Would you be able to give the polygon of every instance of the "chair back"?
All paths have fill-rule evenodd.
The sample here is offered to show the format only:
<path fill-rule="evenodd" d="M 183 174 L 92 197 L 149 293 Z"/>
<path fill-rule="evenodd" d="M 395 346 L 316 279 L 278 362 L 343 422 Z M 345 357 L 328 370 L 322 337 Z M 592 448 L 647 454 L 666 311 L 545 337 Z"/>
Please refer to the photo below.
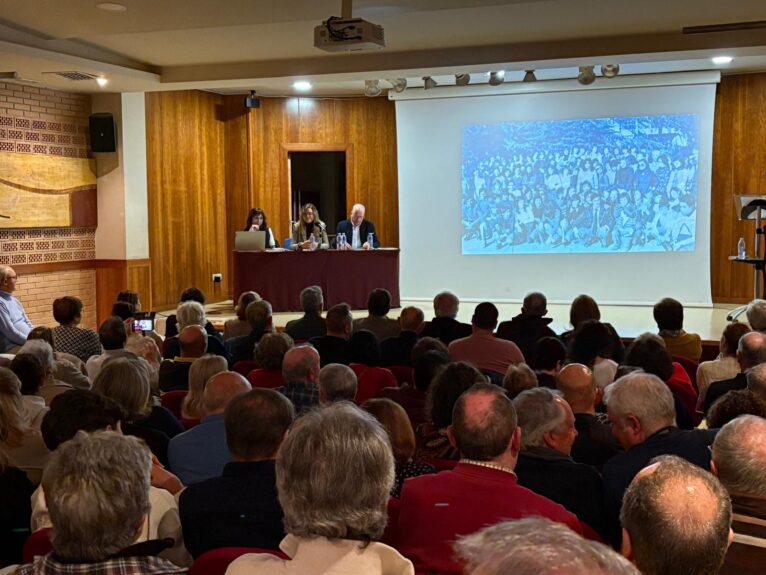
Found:
<path fill-rule="evenodd" d="M 253 553 L 260 554 L 269 554 L 274 555 L 283 559 L 289 559 L 283 552 L 276 550 L 271 550 L 258 548 L 238 547 L 226 547 L 207 551 L 195 559 L 190 571 L 190 575 L 224 575 L 230 563 L 242 555 Z"/>
<path fill-rule="evenodd" d="M 422 457 L 419 460 L 424 463 L 432 465 L 439 471 L 452 470 L 458 464 L 458 460 L 435 458 Z"/>
<path fill-rule="evenodd" d="M 161 394 L 160 399 L 162 406 L 170 411 L 179 419 L 181 419 L 181 410 L 184 398 L 188 395 L 188 390 L 173 390 Z"/>
<path fill-rule="evenodd" d="M 252 370 L 246 375 L 253 388 L 264 388 L 273 389 L 284 385 L 284 382 L 281 370 L 272 370 L 257 368 Z"/>
<path fill-rule="evenodd" d="M 381 537 L 380 542 L 390 546 L 396 548 L 398 541 L 398 535 L 397 530 L 400 507 L 400 500 L 391 496 L 388 501 L 388 521 L 384 532 Z"/>
<path fill-rule="evenodd" d="M 232 368 L 233 371 L 237 372 L 246 377 L 250 372 L 258 367 L 255 360 L 242 360 L 235 363 Z"/>
<path fill-rule="evenodd" d="M 163 359 L 171 343 L 172 342 L 177 339 L 177 336 L 173 336 L 171 337 L 167 337 L 163 340 L 162 345 L 162 353 Z"/>
<path fill-rule="evenodd" d="M 397 365 L 389 366 L 388 365 L 388 369 L 393 373 L 397 380 L 399 387 L 406 383 L 413 384 L 414 382 L 414 372 L 413 368 L 409 366 Z"/>
<path fill-rule="evenodd" d="M 682 366 L 689 377 L 693 386 L 695 391 L 699 392 L 696 379 L 697 370 L 699 363 L 695 361 L 685 357 L 681 356 L 672 356 L 672 361 L 677 363 Z"/>
<path fill-rule="evenodd" d="M 350 366 L 357 376 L 358 384 L 355 403 L 360 405 L 366 400 L 377 396 L 380 391 L 387 387 L 398 387 L 397 380 L 391 371 L 385 368 L 373 367 L 361 364 L 351 364 Z"/>
<path fill-rule="evenodd" d="M 22 555 L 24 564 L 33 562 L 36 556 L 42 556 L 46 555 L 52 551 L 52 547 L 49 536 L 51 529 L 49 528 L 44 528 L 30 534 L 24 545 Z"/>

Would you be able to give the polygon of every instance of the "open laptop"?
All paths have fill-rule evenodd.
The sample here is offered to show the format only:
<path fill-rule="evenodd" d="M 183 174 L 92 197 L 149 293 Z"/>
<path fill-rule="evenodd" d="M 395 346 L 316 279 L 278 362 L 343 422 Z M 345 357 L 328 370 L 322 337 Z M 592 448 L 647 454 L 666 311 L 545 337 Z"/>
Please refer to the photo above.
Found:
<path fill-rule="evenodd" d="M 266 247 L 266 231 L 237 231 L 235 237 L 235 242 L 234 247 L 235 251 L 243 252 L 256 251 L 265 251 Z"/>

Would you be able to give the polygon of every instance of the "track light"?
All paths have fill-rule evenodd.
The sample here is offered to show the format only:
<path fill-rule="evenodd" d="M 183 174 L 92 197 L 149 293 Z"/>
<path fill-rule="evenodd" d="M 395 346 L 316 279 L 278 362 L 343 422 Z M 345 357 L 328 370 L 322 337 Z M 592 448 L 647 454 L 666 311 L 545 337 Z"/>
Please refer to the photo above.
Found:
<path fill-rule="evenodd" d="M 579 66 L 579 73 L 577 79 L 578 82 L 583 85 L 588 85 L 592 84 L 595 80 L 596 76 L 595 77 L 594 66 Z"/>
<path fill-rule="evenodd" d="M 620 68 L 619 64 L 606 64 L 601 66 L 601 75 L 606 78 L 613 78 L 617 76 L 620 72 Z"/>
<path fill-rule="evenodd" d="M 523 78 L 523 82 L 527 83 L 530 82 L 536 82 L 537 80 L 534 70 L 526 70 L 525 74 Z"/>
<path fill-rule="evenodd" d="M 365 80 L 364 95 L 368 97 L 376 97 L 380 95 L 382 91 L 379 85 L 379 80 L 375 79 L 373 80 Z"/>
<path fill-rule="evenodd" d="M 424 89 L 427 90 L 431 89 L 437 86 L 439 84 L 430 76 L 426 76 L 422 78 L 424 82 Z"/>
<path fill-rule="evenodd" d="M 387 80 L 391 85 L 393 90 L 397 93 L 401 93 L 406 89 L 407 85 L 407 78 L 398 78 L 396 79 L 391 79 Z"/>
<path fill-rule="evenodd" d="M 456 74 L 455 77 L 455 84 L 458 86 L 465 86 L 469 84 L 470 82 L 470 74 L 464 73 L 462 74 Z"/>
<path fill-rule="evenodd" d="M 257 95 L 256 90 L 251 90 L 250 95 L 246 97 L 244 103 L 246 108 L 260 108 L 260 101 Z"/>
<path fill-rule="evenodd" d="M 501 85 L 504 81 L 505 77 L 505 71 L 498 71 L 496 72 L 490 72 L 489 84 L 493 86 L 497 86 Z"/>

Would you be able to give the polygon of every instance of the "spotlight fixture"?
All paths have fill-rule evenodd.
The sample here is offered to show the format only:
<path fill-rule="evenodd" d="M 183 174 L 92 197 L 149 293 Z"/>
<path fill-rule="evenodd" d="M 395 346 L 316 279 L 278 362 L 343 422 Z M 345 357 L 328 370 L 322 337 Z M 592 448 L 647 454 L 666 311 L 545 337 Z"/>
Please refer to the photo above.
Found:
<path fill-rule="evenodd" d="M 531 82 L 536 82 L 537 80 L 534 70 L 526 70 L 522 81 L 526 83 Z"/>
<path fill-rule="evenodd" d="M 368 97 L 375 97 L 379 96 L 382 92 L 379 84 L 379 80 L 374 79 L 372 80 L 365 80 L 364 95 Z"/>
<path fill-rule="evenodd" d="M 439 84 L 430 76 L 426 76 L 422 78 L 424 82 L 424 89 L 427 90 L 431 89 L 437 86 Z"/>
<path fill-rule="evenodd" d="M 455 84 L 458 86 L 465 86 L 469 84 L 470 82 L 470 74 L 464 73 L 462 74 L 456 74 L 455 77 Z"/>
<path fill-rule="evenodd" d="M 504 81 L 505 77 L 505 71 L 498 71 L 496 72 L 490 72 L 489 79 L 488 83 L 492 86 L 497 86 L 501 85 Z"/>
<path fill-rule="evenodd" d="M 579 66 L 579 73 L 577 79 L 578 82 L 583 85 L 588 85 L 592 84 L 595 80 L 596 76 L 595 77 L 594 66 Z"/>
<path fill-rule="evenodd" d="M 97 84 L 101 87 L 103 87 L 107 85 L 108 81 L 108 79 L 103 77 L 97 77 L 96 80 Z"/>
<path fill-rule="evenodd" d="M 256 90 L 251 90 L 249 96 L 245 97 L 245 101 L 244 102 L 245 108 L 260 108 L 260 100 L 257 95 Z"/>
<path fill-rule="evenodd" d="M 617 76 L 620 72 L 620 68 L 619 64 L 602 64 L 601 67 L 601 75 L 606 78 L 613 78 Z"/>
<path fill-rule="evenodd" d="M 393 90 L 397 93 L 401 93 L 406 89 L 407 85 L 407 78 L 398 78 L 396 79 L 391 79 L 387 80 L 391 85 Z"/>
<path fill-rule="evenodd" d="M 729 64 L 733 61 L 733 57 L 729 56 L 721 55 L 723 56 L 716 56 L 712 58 L 711 59 L 712 63 L 716 65 L 725 65 Z"/>
<path fill-rule="evenodd" d="M 303 92 L 311 91 L 312 85 L 309 81 L 295 81 L 292 86 L 296 91 Z"/>

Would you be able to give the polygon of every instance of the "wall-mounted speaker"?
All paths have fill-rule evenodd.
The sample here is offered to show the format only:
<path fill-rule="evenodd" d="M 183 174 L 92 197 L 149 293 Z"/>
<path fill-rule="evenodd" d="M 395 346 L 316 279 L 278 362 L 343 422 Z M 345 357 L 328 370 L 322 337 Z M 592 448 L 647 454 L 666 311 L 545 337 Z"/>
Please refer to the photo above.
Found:
<path fill-rule="evenodd" d="M 102 152 L 116 152 L 115 124 L 113 115 L 110 113 L 96 113 L 89 116 L 89 130 L 91 151 L 95 153 Z"/>

